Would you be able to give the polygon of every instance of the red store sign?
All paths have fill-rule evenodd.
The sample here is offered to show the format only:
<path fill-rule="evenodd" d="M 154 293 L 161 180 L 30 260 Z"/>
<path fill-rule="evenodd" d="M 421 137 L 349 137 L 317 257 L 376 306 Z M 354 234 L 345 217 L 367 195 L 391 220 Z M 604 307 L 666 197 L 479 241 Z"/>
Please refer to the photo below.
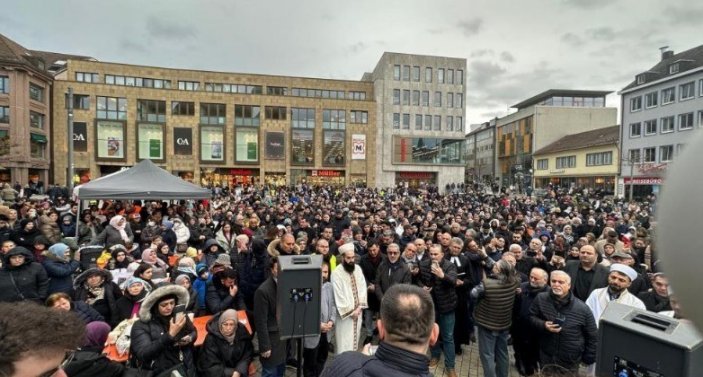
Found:
<path fill-rule="evenodd" d="M 255 175 L 253 170 L 249 169 L 230 169 L 230 175 L 239 176 L 251 176 Z"/>
<path fill-rule="evenodd" d="M 634 177 L 636 178 L 625 177 L 624 180 L 624 184 L 647 185 L 659 185 L 663 184 L 663 179 L 659 177 Z"/>
<path fill-rule="evenodd" d="M 342 177 L 343 175 L 343 171 L 333 170 L 312 170 L 311 172 L 311 176 L 316 177 Z"/>
<path fill-rule="evenodd" d="M 434 179 L 434 173 L 428 172 L 399 172 L 398 174 L 399 178 L 406 179 L 425 179 L 429 180 Z"/>

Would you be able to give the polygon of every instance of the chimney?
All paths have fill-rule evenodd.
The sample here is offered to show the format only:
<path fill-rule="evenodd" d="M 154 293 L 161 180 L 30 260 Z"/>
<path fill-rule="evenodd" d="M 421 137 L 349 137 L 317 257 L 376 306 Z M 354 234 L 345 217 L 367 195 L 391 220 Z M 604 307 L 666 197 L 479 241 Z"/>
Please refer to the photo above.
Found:
<path fill-rule="evenodd" d="M 668 50 L 669 46 L 662 46 L 664 47 L 660 47 L 661 55 L 661 59 L 662 61 L 670 58 L 673 57 L 674 53 L 673 51 Z"/>

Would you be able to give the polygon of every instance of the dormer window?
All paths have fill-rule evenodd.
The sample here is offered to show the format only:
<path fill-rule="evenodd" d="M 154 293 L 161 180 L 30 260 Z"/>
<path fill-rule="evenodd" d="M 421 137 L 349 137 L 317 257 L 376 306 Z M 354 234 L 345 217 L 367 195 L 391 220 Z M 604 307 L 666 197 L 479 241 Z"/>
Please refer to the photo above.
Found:
<path fill-rule="evenodd" d="M 669 66 L 669 74 L 674 74 L 679 72 L 680 66 L 679 68 L 679 63 L 674 63 Z"/>
<path fill-rule="evenodd" d="M 644 84 L 646 79 L 645 74 L 641 74 L 636 77 L 636 81 L 638 85 L 640 84 Z"/>

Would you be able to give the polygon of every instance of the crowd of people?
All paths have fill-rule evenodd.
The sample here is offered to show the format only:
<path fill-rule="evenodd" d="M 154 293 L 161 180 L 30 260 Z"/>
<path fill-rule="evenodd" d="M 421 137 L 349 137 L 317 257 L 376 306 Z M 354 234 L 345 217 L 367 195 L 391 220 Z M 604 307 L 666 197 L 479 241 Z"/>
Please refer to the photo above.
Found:
<path fill-rule="evenodd" d="M 61 366 L 68 376 L 91 376 L 98 366 L 101 376 L 120 376 L 127 371 L 150 370 L 155 377 L 177 372 L 184 376 L 248 376 L 255 357 L 261 362 L 263 376 L 282 376 L 287 364 L 302 369 L 306 377 L 323 375 L 328 355 L 360 350 L 365 344 L 382 342 L 377 352 L 390 356 L 397 351 L 392 339 L 403 338 L 417 355 L 395 374 L 425 374 L 443 358 L 445 374 L 456 377 L 455 360 L 471 342 L 477 342 L 485 377 L 509 375 L 509 342 L 521 375 L 570 373 L 595 362 L 598 318 L 612 301 L 681 318 L 681 314 L 659 265 L 653 240 L 656 197 L 633 203 L 578 190 L 548 189 L 544 198 L 484 191 L 461 185 L 441 193 L 435 187 L 378 189 L 298 186 L 286 187 L 240 187 L 216 191 L 210 201 L 92 201 L 83 211 L 56 186 L 50 195 L 16 195 L 0 205 L 0 303 L 32 302 L 79 318 L 82 341 Z M 295 342 L 281 341 L 276 314 L 276 292 L 279 257 L 302 254 L 323 255 L 320 336 L 305 338 L 302 366 L 295 359 Z M 431 299 L 436 333 L 427 326 L 416 340 L 406 330 L 382 325 L 384 298 L 393 286 L 419 286 L 422 297 Z M 105 344 L 130 357 L 126 367 L 101 355 Z M 209 315 L 204 343 L 196 345 L 197 331 L 193 319 Z M 22 366 L 0 359 L 0 375 L 13 376 Z M 431 339 L 421 356 L 416 350 Z M 413 295 L 418 292 L 400 290 L 398 294 Z"/>

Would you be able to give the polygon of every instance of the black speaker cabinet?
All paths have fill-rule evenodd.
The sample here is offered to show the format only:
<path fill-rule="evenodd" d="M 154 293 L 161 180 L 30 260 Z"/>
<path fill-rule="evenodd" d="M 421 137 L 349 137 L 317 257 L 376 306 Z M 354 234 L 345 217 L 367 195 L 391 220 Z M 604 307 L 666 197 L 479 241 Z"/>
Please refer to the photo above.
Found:
<path fill-rule="evenodd" d="M 297 338 L 319 334 L 321 302 L 321 292 L 322 280 L 321 273 L 322 255 L 298 255 L 296 256 L 279 256 L 279 271 L 277 289 L 277 310 L 281 339 Z"/>
<path fill-rule="evenodd" d="M 600 320 L 598 337 L 597 376 L 636 377 L 703 377 L 703 352 L 701 335 L 691 323 L 654 313 L 611 302 L 604 312 Z"/>

